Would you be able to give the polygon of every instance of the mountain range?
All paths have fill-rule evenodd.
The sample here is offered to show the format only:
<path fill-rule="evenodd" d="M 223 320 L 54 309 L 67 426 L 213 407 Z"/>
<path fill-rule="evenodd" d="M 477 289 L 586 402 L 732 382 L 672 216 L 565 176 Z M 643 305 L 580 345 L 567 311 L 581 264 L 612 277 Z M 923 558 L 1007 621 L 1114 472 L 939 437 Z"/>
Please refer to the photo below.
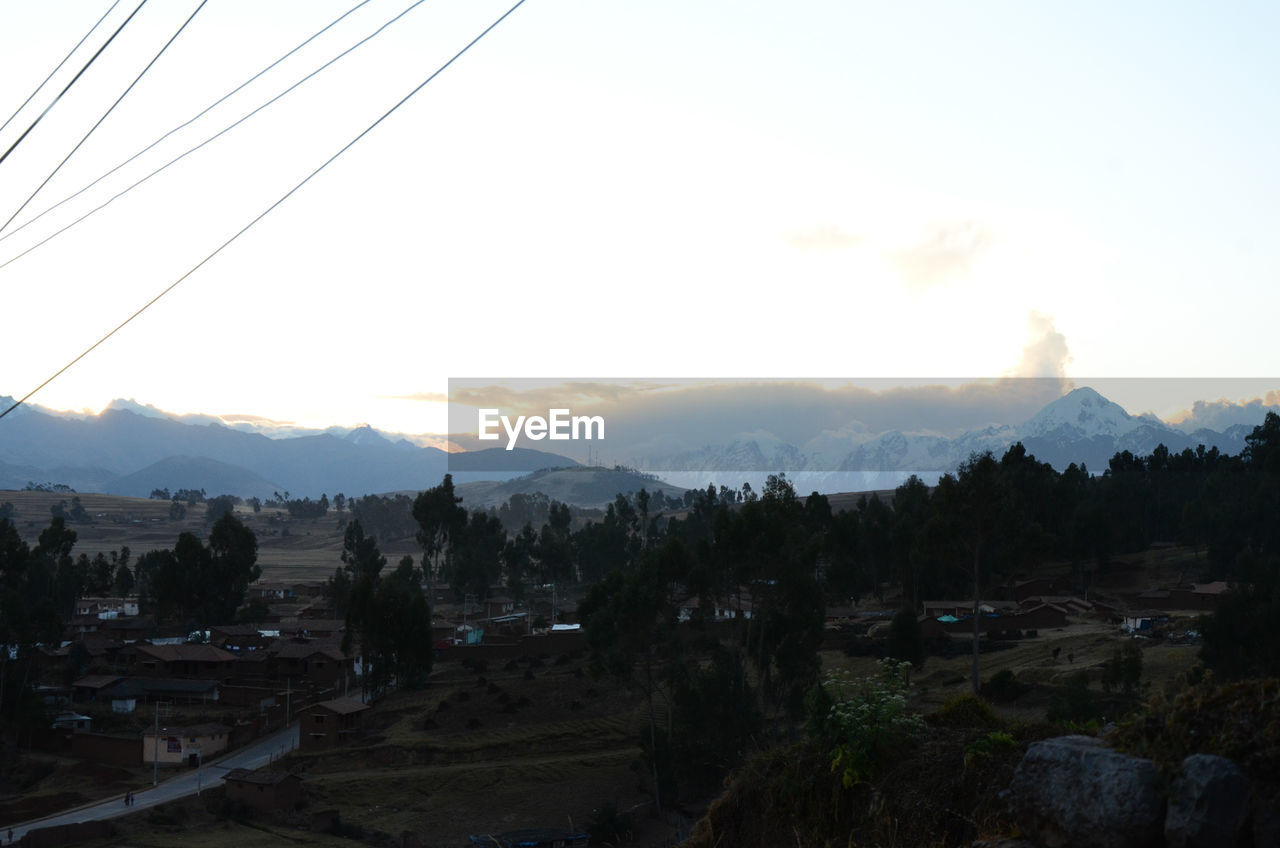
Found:
<path fill-rule="evenodd" d="M 19 407 L 0 424 L 0 489 L 19 489 L 30 483 L 63 483 L 77 490 L 146 497 L 153 490 L 187 488 L 265 498 L 286 490 L 296 497 L 344 492 L 347 496 L 429 488 L 451 471 L 457 483 L 510 480 L 541 469 L 576 467 L 579 463 L 562 455 L 524 448 L 509 451 L 499 448 L 451 454 L 421 442 L 433 437 L 390 437 L 368 426 L 272 437 L 248 428 L 232 428 L 213 416 L 172 417 L 150 407 L 128 402 L 113 405 L 97 415 L 57 413 L 37 407 Z M 1061 470 L 1073 461 L 1099 473 L 1118 450 L 1145 456 L 1161 443 L 1174 452 L 1203 445 L 1236 454 L 1259 421 L 1185 432 L 1150 415 L 1132 415 L 1091 388 L 1080 387 L 1055 400 L 1022 424 L 997 424 L 956 435 L 896 430 L 874 433 L 855 428 L 823 431 L 796 445 L 762 431 L 743 433 L 697 449 L 674 447 L 661 451 L 653 445 L 680 445 L 677 421 L 669 433 L 652 433 L 643 448 L 610 447 L 611 461 L 663 477 L 669 488 L 762 483 L 766 473 L 786 472 L 803 490 L 838 491 L 890 488 L 911 472 L 929 480 L 954 469 L 974 452 L 990 451 L 998 455 L 1018 440 L 1035 456 Z M 518 484 L 484 487 L 484 498 L 530 490 L 541 477 Z M 567 498 L 588 478 L 574 477 L 561 481 Z M 588 500 L 601 500 L 593 489 Z"/>
<path fill-rule="evenodd" d="M 66 416 L 23 405 L 6 418 L 0 428 L 0 489 L 21 489 L 29 483 L 62 483 L 77 490 L 146 497 L 153 489 L 204 488 L 210 495 L 220 493 L 265 497 L 285 490 L 295 497 L 342 493 L 349 496 L 400 490 L 420 490 L 437 484 L 448 471 L 459 481 L 503 478 L 543 468 L 572 466 L 578 463 L 564 456 L 528 449 L 478 451 L 451 455 L 437 448 L 417 446 L 404 439 L 389 439 L 370 427 L 359 427 L 341 436 L 331 432 L 278 439 L 226 427 L 216 420 L 192 423 L 110 407 L 98 415 Z M 7 408 L 12 399 L 0 398 L 0 404 Z"/>
<path fill-rule="evenodd" d="M 1203 444 L 1234 455 L 1244 448 L 1244 440 L 1256 424 L 1236 423 L 1220 431 L 1200 429 L 1188 433 L 1149 415 L 1132 415 L 1093 389 L 1081 386 L 1045 406 L 1024 423 L 993 425 L 951 437 L 929 432 L 824 431 L 802 444 L 791 444 L 764 432 L 748 433 L 693 450 L 621 452 L 624 463 L 690 485 L 689 473 L 757 472 L 806 473 L 816 475 L 876 473 L 941 473 L 953 470 L 975 452 L 990 451 L 998 456 L 1020 440 L 1030 453 L 1060 470 L 1072 463 L 1083 464 L 1096 473 L 1106 469 L 1110 457 L 1123 449 L 1145 456 L 1162 443 L 1174 453 Z"/>

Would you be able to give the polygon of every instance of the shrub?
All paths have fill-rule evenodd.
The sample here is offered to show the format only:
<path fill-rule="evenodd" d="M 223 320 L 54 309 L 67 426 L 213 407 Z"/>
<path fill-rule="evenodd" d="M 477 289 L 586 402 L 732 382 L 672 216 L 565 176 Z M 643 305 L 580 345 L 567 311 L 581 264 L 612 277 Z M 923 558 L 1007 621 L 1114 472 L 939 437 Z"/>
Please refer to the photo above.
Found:
<path fill-rule="evenodd" d="M 989 756 L 997 752 L 1015 749 L 1019 746 L 1011 734 L 1000 731 L 994 731 L 967 744 L 965 748 L 964 761 L 967 768 L 975 759 Z"/>
<path fill-rule="evenodd" d="M 995 728 L 1001 725 L 1000 719 L 988 703 L 980 697 L 966 693 L 951 698 L 936 712 L 929 717 L 931 723 L 938 726 L 956 729 L 981 728 Z"/>
<path fill-rule="evenodd" d="M 1079 671 L 1072 675 L 1065 686 L 1050 697 L 1047 713 L 1049 723 L 1070 724 L 1075 726 L 1084 725 L 1099 718 L 1100 712 L 1092 693 L 1088 686 L 1088 671 Z"/>
<path fill-rule="evenodd" d="M 1103 663 L 1101 674 L 1101 684 L 1104 691 L 1109 693 L 1116 689 L 1126 695 L 1133 695 L 1138 688 L 1142 671 L 1142 652 L 1137 644 L 1130 642 L 1122 648 L 1117 648 L 1111 658 Z"/>
<path fill-rule="evenodd" d="M 983 697 L 993 702 L 1006 703 L 1015 700 L 1031 688 L 1020 682 L 1012 670 L 1006 669 L 999 672 L 980 686 L 980 692 Z"/>
<path fill-rule="evenodd" d="M 843 785 L 847 788 L 866 780 L 918 741 L 925 728 L 919 716 L 908 712 L 905 679 L 906 664 L 884 659 L 881 663 L 881 675 L 856 679 L 844 673 L 831 673 L 809 697 L 810 720 L 809 728 L 828 748 L 831 770 L 841 773 Z"/>
<path fill-rule="evenodd" d="M 1218 682 L 1212 673 L 1205 672 L 1200 682 L 1181 687 L 1175 696 L 1155 695 L 1144 710 L 1122 721 L 1111 739 L 1116 747 L 1172 767 L 1192 753 L 1212 754 L 1235 760 L 1254 778 L 1272 781 L 1280 780 L 1280 679 L 1257 679 L 1226 683 Z"/>
<path fill-rule="evenodd" d="M 891 622 L 886 642 L 886 654 L 893 659 L 908 663 L 918 670 L 923 666 L 925 658 L 925 648 L 922 630 L 913 608 L 904 607 L 895 614 Z"/>

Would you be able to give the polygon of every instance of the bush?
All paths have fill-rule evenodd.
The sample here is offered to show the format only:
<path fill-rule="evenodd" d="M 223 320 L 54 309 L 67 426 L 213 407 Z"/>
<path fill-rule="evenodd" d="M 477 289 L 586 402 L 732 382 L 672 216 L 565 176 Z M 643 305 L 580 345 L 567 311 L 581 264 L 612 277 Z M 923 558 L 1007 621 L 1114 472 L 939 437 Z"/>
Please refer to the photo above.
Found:
<path fill-rule="evenodd" d="M 964 761 L 967 768 L 977 758 L 987 757 L 1002 751 L 1011 751 L 1019 746 L 1011 734 L 1000 731 L 994 731 L 969 743 L 965 748 Z"/>
<path fill-rule="evenodd" d="M 1050 723 L 1084 725 L 1097 720 L 1100 715 L 1100 710 L 1088 685 L 1089 679 L 1087 671 L 1079 671 L 1072 675 L 1065 686 L 1050 697 L 1047 713 L 1047 718 Z"/>
<path fill-rule="evenodd" d="M 907 663 L 917 669 L 923 667 L 925 656 L 925 649 L 922 629 L 914 611 L 911 607 L 904 607 L 896 613 L 891 621 L 885 649 L 887 657 Z"/>
<path fill-rule="evenodd" d="M 1212 754 L 1236 760 L 1252 778 L 1280 782 L 1280 678 L 1258 679 L 1221 684 L 1207 671 L 1199 683 L 1184 686 L 1172 697 L 1157 695 L 1148 702 L 1146 709 L 1122 721 L 1112 737 L 1112 744 L 1121 750 L 1151 759 L 1167 767 L 1175 767 L 1187 756 L 1194 753 Z"/>
<path fill-rule="evenodd" d="M 856 679 L 842 673 L 831 673 L 808 697 L 810 713 L 809 729 L 829 748 L 831 771 L 841 773 L 843 785 L 848 788 L 869 778 L 918 741 L 924 730 L 924 724 L 919 716 L 908 712 L 905 681 L 906 664 L 884 659 L 881 663 L 881 675 Z"/>
<path fill-rule="evenodd" d="M 1130 642 L 1122 648 L 1117 648 L 1111 658 L 1103 663 L 1101 674 L 1101 684 L 1104 691 L 1110 693 L 1114 690 L 1120 691 L 1125 695 L 1133 695 L 1137 690 L 1140 682 L 1142 670 L 1142 650 L 1137 644 Z"/>
<path fill-rule="evenodd" d="M 999 672 L 980 686 L 980 692 L 982 696 L 990 701 L 1001 703 L 1007 703 L 1015 700 L 1032 688 L 1020 682 L 1012 670 L 1006 669 Z"/>
<path fill-rule="evenodd" d="M 954 696 L 936 712 L 929 717 L 930 722 L 937 726 L 958 729 L 981 728 L 995 728 L 1001 726 L 1001 721 L 990 705 L 980 697 L 968 693 Z"/>

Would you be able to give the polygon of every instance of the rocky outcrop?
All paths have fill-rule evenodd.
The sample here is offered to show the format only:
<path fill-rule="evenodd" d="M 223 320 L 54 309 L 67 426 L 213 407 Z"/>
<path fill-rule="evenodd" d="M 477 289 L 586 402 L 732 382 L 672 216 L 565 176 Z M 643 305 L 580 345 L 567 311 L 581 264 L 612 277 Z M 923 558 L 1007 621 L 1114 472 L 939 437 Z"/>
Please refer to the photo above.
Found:
<path fill-rule="evenodd" d="M 1172 786 L 1164 829 L 1168 848 L 1217 848 L 1236 844 L 1238 834 L 1247 814 L 1248 798 L 1248 779 L 1239 766 L 1229 759 L 1211 755 L 1198 754 L 1189 756 L 1182 762 L 1179 773 Z"/>
<path fill-rule="evenodd" d="M 1149 760 L 1128 756 L 1103 747 L 1099 740 L 1083 736 L 1066 736 L 1032 743 L 1016 770 L 1009 789 L 1012 811 L 1022 827 L 1049 848 L 1143 848 L 1161 846 L 1164 834 L 1165 802 L 1157 786 L 1157 767 Z"/>

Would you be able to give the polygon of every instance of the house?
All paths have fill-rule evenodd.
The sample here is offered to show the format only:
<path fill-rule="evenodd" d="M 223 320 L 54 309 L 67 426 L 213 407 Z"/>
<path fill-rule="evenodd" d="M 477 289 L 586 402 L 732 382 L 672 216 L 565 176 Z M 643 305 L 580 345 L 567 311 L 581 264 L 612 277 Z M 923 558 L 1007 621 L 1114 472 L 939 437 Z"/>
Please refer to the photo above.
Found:
<path fill-rule="evenodd" d="M 1004 619 L 1012 629 L 1025 630 L 1036 630 L 1066 627 L 1068 611 L 1062 607 L 1051 604 L 1039 604 L 1020 609 L 1017 613 Z"/>
<path fill-rule="evenodd" d="M 359 732 L 362 714 L 369 709 L 368 705 L 354 698 L 342 697 L 317 703 L 302 710 L 300 716 L 300 749 L 305 750 L 318 750 L 336 747 L 346 742 Z"/>
<path fill-rule="evenodd" d="M 340 638 L 345 629 L 345 621 L 341 619 L 300 619 L 281 625 L 280 630 L 281 635 L 287 637 L 318 638 Z"/>
<path fill-rule="evenodd" d="M 55 729 L 72 730 L 76 733 L 87 733 L 90 729 L 91 717 L 76 713 L 72 711 L 60 713 L 54 720 L 51 726 Z"/>
<path fill-rule="evenodd" d="M 948 615 L 961 618 L 972 614 L 974 605 L 973 600 L 938 600 L 922 602 L 923 613 L 932 617 L 937 617 Z M 979 605 L 980 612 L 986 614 L 1011 612 L 1016 609 L 1017 604 L 1011 601 L 989 600 L 980 600 Z"/>
<path fill-rule="evenodd" d="M 1153 609 L 1133 610 L 1125 612 L 1122 621 L 1122 629 L 1127 632 L 1142 634 L 1150 634 L 1156 624 L 1167 621 L 1169 616 L 1161 610 Z"/>
<path fill-rule="evenodd" d="M 534 828 L 530 829 L 513 830 L 495 834 L 469 835 L 470 842 L 478 846 L 492 846 L 496 848 L 586 848 L 590 840 L 590 835 L 580 831 L 574 831 L 551 828 Z"/>
<path fill-rule="evenodd" d="M 224 680 L 231 677 L 236 659 L 234 654 L 212 645 L 198 644 L 182 644 L 178 645 L 139 645 L 135 647 L 137 671 L 147 676 L 160 677 L 198 678 Z"/>
<path fill-rule="evenodd" d="M 139 616 L 139 603 L 137 598 L 84 597 L 76 601 L 75 608 L 75 615 L 80 616 L 92 615 L 102 620 Z"/>
<path fill-rule="evenodd" d="M 209 640 L 212 645 L 230 651 L 239 655 L 259 649 L 265 646 L 269 640 L 264 636 L 256 625 L 234 624 L 214 626 L 210 628 Z"/>
<path fill-rule="evenodd" d="M 219 681 L 213 680 L 129 677 L 120 679 L 111 685 L 98 689 L 91 699 L 99 702 L 110 701 L 114 712 L 132 712 L 133 708 L 124 703 L 129 701 L 147 703 L 159 700 L 173 703 L 196 704 L 215 703 L 219 701 Z"/>
<path fill-rule="evenodd" d="M 187 763 L 194 765 L 199 756 L 206 760 L 228 749 L 230 728 L 219 723 L 206 723 L 183 727 L 160 728 L 158 735 L 151 727 L 144 731 L 142 737 L 142 759 L 145 764 L 176 765 Z"/>
<path fill-rule="evenodd" d="M 1082 599 L 1076 596 L 1064 595 L 1035 595 L 1023 599 L 1019 602 L 1020 606 L 1027 609 L 1042 605 L 1051 605 L 1064 609 L 1068 614 L 1077 615 L 1083 615 L 1094 611 L 1095 606 L 1093 602 Z"/>
<path fill-rule="evenodd" d="M 302 796 L 302 778 L 298 775 L 261 769 L 255 770 L 237 768 L 228 772 L 225 777 L 226 795 L 227 800 L 242 803 L 260 812 L 292 811 L 300 804 Z"/>
<path fill-rule="evenodd" d="M 707 611 L 715 621 L 730 621 L 740 618 L 748 621 L 752 615 L 752 597 L 747 591 L 721 598 L 712 599 L 710 609 Z M 700 615 L 701 599 L 696 595 L 689 595 L 678 601 L 678 621 L 687 622 Z"/>
<path fill-rule="evenodd" d="M 250 587 L 250 597 L 268 601 L 280 601 L 294 597 L 294 590 L 292 585 L 281 582 L 269 581 L 259 581 Z"/>
<path fill-rule="evenodd" d="M 97 700 L 101 691 L 119 682 L 123 677 L 117 675 L 87 675 L 76 680 L 73 684 L 73 700 L 77 702 Z"/>
<path fill-rule="evenodd" d="M 310 683 L 319 688 L 345 690 L 349 682 L 355 681 L 354 658 L 346 655 L 334 641 L 311 641 L 279 640 L 268 649 L 270 660 L 268 669 L 271 679 Z"/>

